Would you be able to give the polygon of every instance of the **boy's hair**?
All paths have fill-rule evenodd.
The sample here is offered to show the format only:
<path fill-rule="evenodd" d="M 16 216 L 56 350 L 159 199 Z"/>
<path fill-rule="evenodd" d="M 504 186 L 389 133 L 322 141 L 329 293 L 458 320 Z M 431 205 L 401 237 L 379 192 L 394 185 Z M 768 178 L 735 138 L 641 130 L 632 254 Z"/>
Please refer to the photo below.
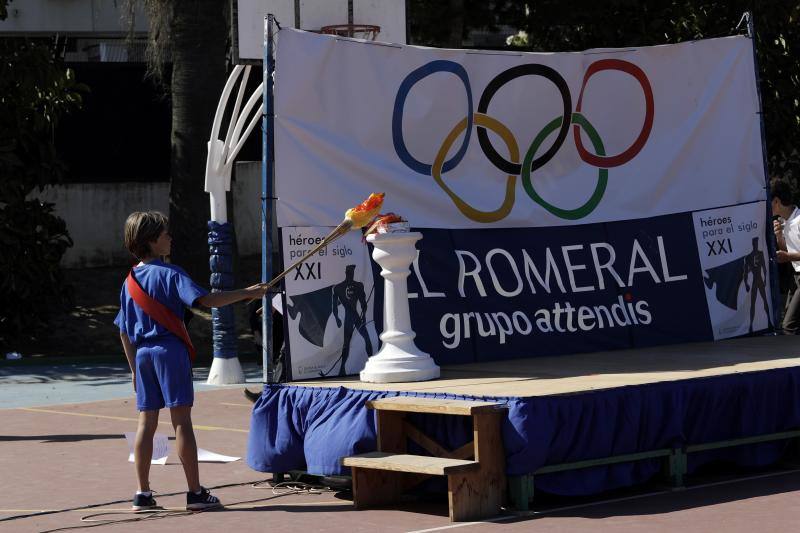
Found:
<path fill-rule="evenodd" d="M 130 214 L 125 222 L 124 233 L 124 243 L 127 250 L 138 259 L 144 258 L 150 255 L 151 251 L 149 243 L 157 240 L 160 236 L 162 232 L 168 229 L 168 218 L 163 214 L 157 211 L 149 211 L 147 212 L 135 212 Z"/>
<path fill-rule="evenodd" d="M 792 204 L 792 193 L 790 185 L 785 181 L 777 178 L 773 178 L 770 183 L 771 189 L 771 195 L 770 199 L 777 198 L 783 206 L 788 206 Z"/>

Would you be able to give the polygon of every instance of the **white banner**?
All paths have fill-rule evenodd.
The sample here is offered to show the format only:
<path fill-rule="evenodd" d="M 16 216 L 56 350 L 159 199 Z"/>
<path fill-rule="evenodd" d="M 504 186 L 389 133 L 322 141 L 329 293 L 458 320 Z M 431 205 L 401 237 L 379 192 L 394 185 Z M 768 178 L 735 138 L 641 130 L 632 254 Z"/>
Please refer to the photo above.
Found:
<path fill-rule="evenodd" d="M 275 93 L 275 144 L 278 223 L 283 228 L 285 260 L 302 250 L 287 248 L 287 234 L 323 235 L 340 221 L 345 210 L 375 191 L 387 193 L 383 211 L 399 213 L 423 234 L 409 282 L 411 317 L 417 344 L 441 365 L 710 340 L 761 332 L 773 325 L 768 261 L 765 181 L 752 42 L 743 36 L 656 47 L 549 54 L 448 50 L 368 43 L 285 30 L 279 33 Z M 290 349 L 295 377 L 357 372 L 369 353 L 377 349 L 373 308 L 353 299 L 348 326 L 332 321 L 329 301 L 336 287 L 359 280 L 365 291 L 372 284 L 366 251 L 350 278 L 340 258 L 320 257 L 325 280 L 287 281 L 289 301 L 316 302 L 327 323 L 318 319 L 318 343 L 310 342 L 309 325 L 290 321 Z M 356 322 L 373 324 L 362 332 Z M 307 267 L 308 276 L 323 274 Z"/>
<path fill-rule="evenodd" d="M 386 193 L 385 209 L 400 213 L 418 228 L 482 228 L 548 226 L 626 220 L 763 200 L 765 182 L 751 40 L 741 36 L 654 47 L 549 54 L 438 49 L 359 42 L 285 29 L 278 38 L 275 95 L 275 128 L 278 219 L 280 226 L 337 225 L 345 209 L 374 190 Z"/>
<path fill-rule="evenodd" d="M 378 336 L 372 319 L 374 311 L 375 288 L 367 245 L 361 242 L 361 232 L 353 231 L 321 250 L 319 254 L 289 274 L 285 279 L 287 303 L 283 310 L 286 315 L 292 378 L 301 379 L 352 374 L 362 369 L 368 357 L 378 350 Z M 295 227 L 282 229 L 283 255 L 287 264 L 291 264 L 319 243 L 333 229 L 326 227 Z"/>
<path fill-rule="evenodd" d="M 764 201 L 749 204 L 733 206 L 693 213 L 693 217 L 696 239 L 706 292 L 706 296 L 714 339 L 723 339 L 760 331 L 768 327 L 771 321 L 771 304 L 769 296 L 769 274 L 768 251 L 764 228 L 766 217 Z"/>

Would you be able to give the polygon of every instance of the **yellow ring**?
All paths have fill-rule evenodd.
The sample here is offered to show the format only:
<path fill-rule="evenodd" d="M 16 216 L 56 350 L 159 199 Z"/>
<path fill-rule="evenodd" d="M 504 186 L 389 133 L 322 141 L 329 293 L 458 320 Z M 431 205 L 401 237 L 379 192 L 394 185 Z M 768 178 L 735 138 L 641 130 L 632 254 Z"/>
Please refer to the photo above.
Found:
<path fill-rule="evenodd" d="M 505 218 L 512 210 L 515 199 L 515 189 L 516 175 L 511 174 L 507 175 L 505 199 L 500 207 L 494 211 L 481 211 L 474 208 L 465 202 L 459 197 L 444 183 L 441 173 L 445 158 L 453 143 L 465 129 L 467 124 L 467 118 L 464 118 L 457 124 L 445 139 L 434 160 L 431 171 L 432 176 L 441 189 L 449 196 L 459 210 L 469 219 L 477 222 L 486 223 L 496 222 Z M 481 113 L 474 113 L 474 125 L 487 128 L 496 133 L 505 143 L 508 149 L 511 162 L 515 164 L 519 163 L 520 157 L 519 148 L 511 131 L 504 125 L 495 119 Z"/>

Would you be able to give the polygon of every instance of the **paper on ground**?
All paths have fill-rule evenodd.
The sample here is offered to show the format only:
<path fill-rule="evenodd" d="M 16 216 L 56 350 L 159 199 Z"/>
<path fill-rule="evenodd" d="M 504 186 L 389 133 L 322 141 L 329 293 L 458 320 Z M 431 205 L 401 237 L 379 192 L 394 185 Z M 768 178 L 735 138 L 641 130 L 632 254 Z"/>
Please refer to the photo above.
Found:
<path fill-rule="evenodd" d="M 151 464 L 165 465 L 166 463 L 169 452 L 169 445 L 167 436 L 165 434 L 155 433 L 153 440 L 153 452 Z M 136 434 L 135 432 L 126 432 L 125 436 L 129 449 L 129 462 L 135 462 L 134 453 L 133 454 Z"/>
<path fill-rule="evenodd" d="M 227 456 L 213 452 L 200 448 L 198 448 L 198 461 L 201 462 L 224 462 L 224 463 L 236 461 L 240 459 L 240 457 Z"/>
<path fill-rule="evenodd" d="M 154 435 L 153 448 L 153 456 L 151 464 L 165 465 L 169 454 L 169 444 L 167 436 L 163 434 L 157 433 Z M 241 457 L 228 456 L 212 452 L 198 447 L 198 462 L 222 462 L 224 463 L 237 461 Z M 129 449 L 129 462 L 136 462 L 133 454 L 136 432 L 126 432 L 125 436 Z"/>

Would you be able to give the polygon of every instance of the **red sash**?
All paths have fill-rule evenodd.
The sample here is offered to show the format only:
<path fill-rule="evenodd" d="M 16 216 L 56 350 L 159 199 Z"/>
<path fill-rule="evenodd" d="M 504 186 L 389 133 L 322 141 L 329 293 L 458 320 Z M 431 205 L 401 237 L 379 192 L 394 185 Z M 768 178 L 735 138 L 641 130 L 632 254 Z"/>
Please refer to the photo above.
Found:
<path fill-rule="evenodd" d="M 184 323 L 177 315 L 161 303 L 146 293 L 139 284 L 133 274 L 132 268 L 126 280 L 127 292 L 138 306 L 157 323 L 179 338 L 185 344 L 192 362 L 195 360 L 196 352 Z"/>

